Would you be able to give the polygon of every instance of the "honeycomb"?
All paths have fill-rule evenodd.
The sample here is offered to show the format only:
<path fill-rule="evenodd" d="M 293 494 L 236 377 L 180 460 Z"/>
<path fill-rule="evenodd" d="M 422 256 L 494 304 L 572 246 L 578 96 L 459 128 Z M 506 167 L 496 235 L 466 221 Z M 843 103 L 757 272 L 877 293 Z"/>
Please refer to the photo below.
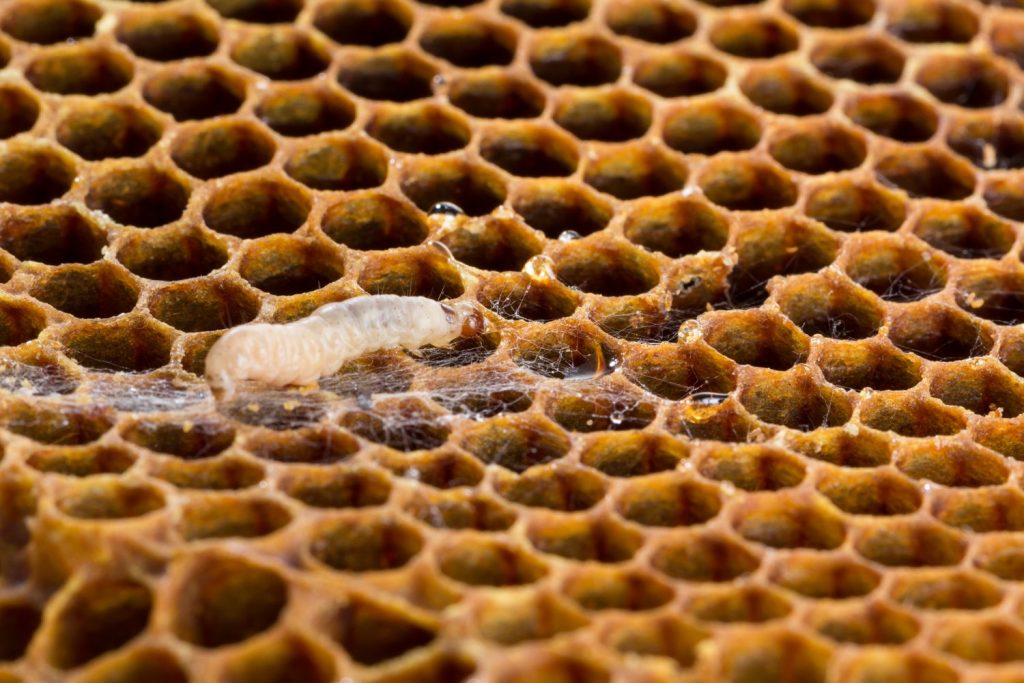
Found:
<path fill-rule="evenodd" d="M 1024 681 L 1024 267 L 1020 234 L 1024 213 L 1024 4 L 1018 0 L 378 0 L 1 0 L 0 34 L 0 683 L 361 682 L 371 683 L 952 682 Z M 235 401 L 215 403 L 201 378 L 205 353 L 226 328 L 252 321 L 290 322 L 329 302 L 380 292 L 476 302 L 488 319 L 487 332 L 449 347 L 365 354 L 313 388 L 249 388 Z"/>

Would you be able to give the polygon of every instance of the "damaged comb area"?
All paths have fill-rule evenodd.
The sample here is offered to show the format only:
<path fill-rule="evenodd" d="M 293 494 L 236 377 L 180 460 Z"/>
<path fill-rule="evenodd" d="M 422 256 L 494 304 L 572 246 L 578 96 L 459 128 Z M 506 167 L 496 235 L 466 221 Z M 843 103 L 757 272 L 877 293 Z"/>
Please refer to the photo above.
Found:
<path fill-rule="evenodd" d="M 980 683 L 1024 678 L 1024 275 L 1020 236 L 1024 212 L 1024 5 L 1014 0 L 428 0 L 9 0 L 0 4 L 0 683 L 47 681 L 460 683 L 773 681 L 847 683 L 892 680 Z M 425 297 L 473 315 L 450 345 L 368 352 L 304 388 L 241 383 L 233 399 L 215 402 L 203 378 L 209 348 L 240 324 L 301 321 L 322 305 L 375 294 Z"/>

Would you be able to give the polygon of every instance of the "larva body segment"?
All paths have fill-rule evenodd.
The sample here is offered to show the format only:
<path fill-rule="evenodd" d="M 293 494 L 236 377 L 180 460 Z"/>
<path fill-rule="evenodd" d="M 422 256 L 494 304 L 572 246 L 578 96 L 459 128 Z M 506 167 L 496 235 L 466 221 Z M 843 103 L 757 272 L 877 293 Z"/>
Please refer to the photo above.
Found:
<path fill-rule="evenodd" d="M 213 345 L 207 355 L 205 373 L 212 390 L 219 397 L 231 396 L 236 381 L 253 380 L 277 386 L 310 384 L 337 371 L 345 362 L 368 352 L 382 349 L 400 347 L 412 350 L 428 345 L 445 346 L 460 335 L 478 333 L 483 325 L 483 317 L 469 304 L 446 305 L 428 298 L 387 295 L 373 295 L 325 305 L 306 318 L 290 323 L 278 325 L 255 323 L 239 326 L 227 332 Z"/>

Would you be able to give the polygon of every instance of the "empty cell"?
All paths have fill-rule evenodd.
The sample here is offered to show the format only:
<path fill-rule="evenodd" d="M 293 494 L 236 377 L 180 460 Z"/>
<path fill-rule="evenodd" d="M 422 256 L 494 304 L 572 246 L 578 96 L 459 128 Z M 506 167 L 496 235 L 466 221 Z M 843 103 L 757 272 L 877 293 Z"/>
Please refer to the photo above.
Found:
<path fill-rule="evenodd" d="M 63 670 L 75 668 L 126 644 L 146 629 L 152 610 L 152 596 L 148 587 L 134 579 L 112 576 L 68 584 L 58 611 L 53 615 L 46 657 L 52 665 Z"/>

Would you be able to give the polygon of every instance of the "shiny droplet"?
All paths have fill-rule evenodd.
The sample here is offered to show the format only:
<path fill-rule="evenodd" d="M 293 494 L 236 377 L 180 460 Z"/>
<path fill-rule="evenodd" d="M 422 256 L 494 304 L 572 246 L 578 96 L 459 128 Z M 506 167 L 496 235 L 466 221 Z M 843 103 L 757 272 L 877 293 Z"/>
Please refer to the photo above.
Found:
<path fill-rule="evenodd" d="M 441 215 L 459 216 L 465 214 L 464 210 L 455 203 L 443 201 L 434 204 L 427 213 L 432 216 Z"/>

